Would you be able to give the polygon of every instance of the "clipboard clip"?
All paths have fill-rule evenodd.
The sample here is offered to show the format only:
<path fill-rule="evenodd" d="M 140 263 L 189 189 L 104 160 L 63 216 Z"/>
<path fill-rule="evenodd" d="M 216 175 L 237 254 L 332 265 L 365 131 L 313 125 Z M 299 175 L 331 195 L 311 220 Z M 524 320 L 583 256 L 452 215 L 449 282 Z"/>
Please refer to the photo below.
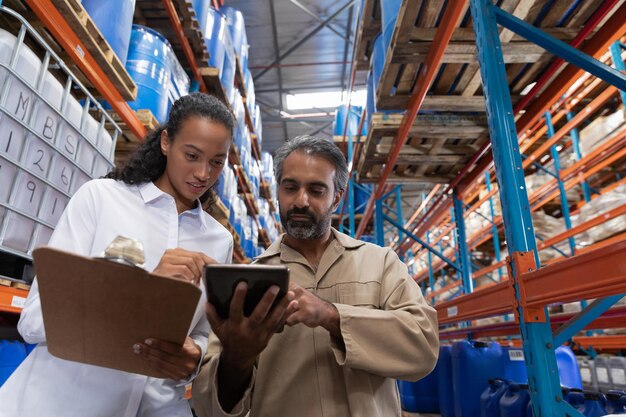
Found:
<path fill-rule="evenodd" d="M 145 261 L 145 254 L 143 244 L 138 240 L 122 236 L 117 236 L 107 247 L 104 252 L 104 256 L 100 257 L 103 259 L 129 266 L 142 268 Z"/>

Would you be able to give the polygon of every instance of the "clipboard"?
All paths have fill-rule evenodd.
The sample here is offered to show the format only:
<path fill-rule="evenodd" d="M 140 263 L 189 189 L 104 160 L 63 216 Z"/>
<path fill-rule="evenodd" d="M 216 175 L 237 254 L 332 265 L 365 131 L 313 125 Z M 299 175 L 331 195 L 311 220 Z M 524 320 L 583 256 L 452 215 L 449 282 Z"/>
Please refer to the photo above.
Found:
<path fill-rule="evenodd" d="M 189 330 L 202 291 L 192 283 L 152 274 L 140 268 L 96 258 L 89 258 L 46 247 L 42 247 L 32 251 L 39 289 L 48 350 L 53 355 L 62 359 L 154 377 L 162 378 L 144 359 L 133 353 L 132 345 L 149 337 L 161 339 L 183 345 Z"/>

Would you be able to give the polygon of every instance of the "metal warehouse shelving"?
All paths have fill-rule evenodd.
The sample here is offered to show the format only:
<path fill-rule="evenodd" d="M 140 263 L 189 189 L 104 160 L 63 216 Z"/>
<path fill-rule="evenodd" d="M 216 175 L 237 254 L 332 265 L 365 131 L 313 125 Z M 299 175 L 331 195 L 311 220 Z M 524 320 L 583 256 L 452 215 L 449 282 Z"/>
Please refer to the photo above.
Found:
<path fill-rule="evenodd" d="M 626 230 L 587 246 L 576 245 L 576 235 L 625 214 L 624 204 L 571 223 L 570 218 L 594 200 L 626 183 L 620 175 L 626 167 L 626 124 L 585 155 L 580 154 L 578 129 L 604 110 L 623 109 L 626 86 L 621 38 L 626 35 L 626 5 L 618 0 L 573 6 L 568 2 L 544 4 L 533 1 L 503 1 L 494 6 L 491 0 L 424 2 L 419 8 L 416 1 L 404 0 L 401 7 L 376 96 L 379 109 L 406 109 L 404 115 L 374 116 L 367 136 L 348 141 L 349 159 L 361 182 L 377 183 L 355 234 L 360 236 L 374 227 L 377 243 L 386 246 L 385 231 L 391 229 L 398 237 L 391 245 L 411 263 L 424 252 L 427 263 L 415 272 L 415 279 L 431 291 L 426 295 L 432 302 L 447 294 L 448 299 L 436 304 L 444 341 L 472 337 L 501 337 L 519 334 L 524 349 L 535 415 L 580 415 L 561 399 L 554 348 L 568 341 L 584 348 L 594 345 L 605 349 L 626 348 L 624 335 L 579 336 L 581 329 L 626 328 L 626 307 L 610 307 L 625 294 L 623 266 L 626 262 Z M 420 111 L 474 112 L 486 105 L 489 139 L 477 131 L 470 148 L 447 159 L 428 149 L 421 150 L 425 116 Z M 351 87 L 357 70 L 367 69 L 373 39 L 381 21 L 373 1 L 365 0 L 357 33 Z M 404 221 L 398 200 L 402 183 L 433 183 L 431 193 L 423 195 L 421 206 Z M 547 210 L 567 225 L 561 233 L 536 237 L 530 213 Z M 549 305 L 583 301 L 581 313 L 548 314 Z M 548 174 L 546 182 L 527 193 L 523 171 Z M 457 98 L 457 109 L 430 107 L 440 94 Z M 486 223 L 467 237 L 465 224 L 474 215 Z M 540 265 L 538 251 L 555 246 L 558 256 Z M 485 324 L 481 319 L 513 313 L 516 320 Z M 580 201 L 567 201 L 567 193 L 580 186 Z M 454 278 L 434 289 L 435 279 L 441 273 Z M 561 167 L 564 150 L 574 154 L 574 161 Z M 476 250 L 488 254 L 490 265 L 472 256 Z M 475 41 L 478 60 L 471 60 L 469 43 Z M 536 82 L 526 95 L 520 94 L 523 86 Z M 498 215 L 496 196 L 502 200 L 502 213 Z M 510 256 L 500 252 L 504 243 Z M 469 98 L 481 103 L 461 103 Z M 583 300 L 598 298 L 588 305 Z M 535 22 L 539 29 L 523 21 Z M 457 132 L 448 135 L 459 140 Z"/>

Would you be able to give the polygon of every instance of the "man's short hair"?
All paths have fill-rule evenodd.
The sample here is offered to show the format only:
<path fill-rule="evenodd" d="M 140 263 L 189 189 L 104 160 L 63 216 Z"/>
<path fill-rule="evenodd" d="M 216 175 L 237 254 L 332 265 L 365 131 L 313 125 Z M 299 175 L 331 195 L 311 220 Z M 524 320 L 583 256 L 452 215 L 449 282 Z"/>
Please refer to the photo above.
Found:
<path fill-rule="evenodd" d="M 346 158 L 336 145 L 328 140 L 307 135 L 302 135 L 286 142 L 277 149 L 274 156 L 274 166 L 276 181 L 280 184 L 283 168 L 284 161 L 292 152 L 299 151 L 309 155 L 319 156 L 327 160 L 334 165 L 335 169 L 334 185 L 335 193 L 343 192 L 346 189 L 349 176 Z"/>

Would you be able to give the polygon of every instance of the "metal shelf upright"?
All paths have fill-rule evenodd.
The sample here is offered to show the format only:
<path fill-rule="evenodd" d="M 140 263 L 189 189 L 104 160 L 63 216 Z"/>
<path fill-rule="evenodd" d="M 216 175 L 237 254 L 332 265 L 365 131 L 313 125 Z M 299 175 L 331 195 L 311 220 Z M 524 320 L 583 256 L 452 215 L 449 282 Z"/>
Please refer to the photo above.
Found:
<path fill-rule="evenodd" d="M 554 350 L 606 311 L 625 291 L 623 266 L 626 261 L 626 241 L 608 248 L 592 250 L 539 269 L 538 247 L 531 217 L 531 206 L 525 184 L 522 158 L 517 135 L 518 129 L 523 131 L 535 121 L 533 114 L 544 113 L 558 98 L 533 103 L 516 126 L 499 36 L 498 24 L 519 34 L 621 89 L 626 89 L 626 76 L 499 9 L 489 0 L 470 0 L 471 9 L 486 102 L 494 166 L 500 192 L 504 230 L 510 254 L 508 266 L 510 276 L 508 280 L 460 297 L 438 306 L 440 323 L 444 324 L 505 313 L 513 311 L 520 329 L 527 368 L 529 386 L 534 416 L 581 416 L 579 412 L 562 399 Z M 551 303 L 577 301 L 583 298 L 602 296 L 569 321 L 565 322 L 553 333 L 546 306 Z M 555 144 L 554 136 L 541 146 L 546 149 Z M 558 84 L 568 84 L 558 82 L 549 86 L 546 91 L 558 91 Z M 591 274 L 599 278 L 591 282 L 586 278 Z M 567 68 L 572 74 L 579 71 Z M 465 191 L 462 187 L 456 193 Z"/>

